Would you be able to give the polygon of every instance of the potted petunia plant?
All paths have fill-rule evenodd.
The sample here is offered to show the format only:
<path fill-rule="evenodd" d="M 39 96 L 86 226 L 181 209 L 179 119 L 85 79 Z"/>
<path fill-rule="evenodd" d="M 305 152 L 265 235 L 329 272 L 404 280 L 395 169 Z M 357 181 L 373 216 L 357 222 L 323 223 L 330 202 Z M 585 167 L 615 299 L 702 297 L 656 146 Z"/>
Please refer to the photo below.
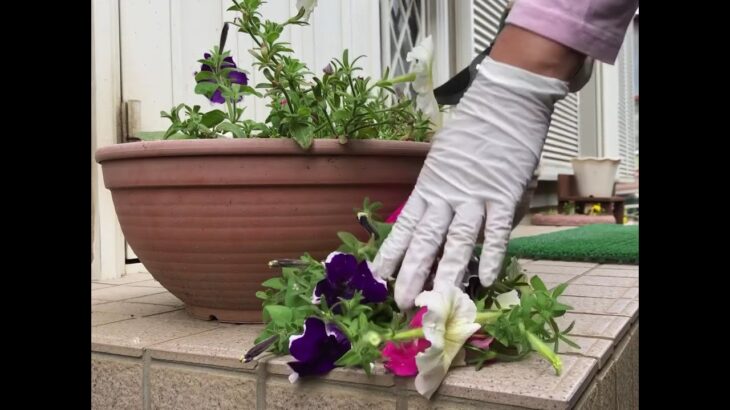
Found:
<path fill-rule="evenodd" d="M 576 210 L 576 203 L 571 201 L 565 203 L 561 209 L 553 209 L 546 212 L 533 214 L 530 221 L 535 225 L 560 226 L 578 226 L 596 224 L 615 224 L 618 222 L 613 214 L 606 209 L 602 207 L 600 203 L 590 204 L 580 204 L 579 210 Z M 619 221 L 624 223 L 626 221 Z"/>
<path fill-rule="evenodd" d="M 298 14 L 281 23 L 265 19 L 260 12 L 261 0 L 233 0 L 230 9 L 238 16 L 224 26 L 219 44 L 201 55 L 200 68 L 195 74 L 196 92 L 216 107 L 207 112 L 197 105 L 180 104 L 161 114 L 171 121 L 168 130 L 154 134 L 160 139 L 122 144 L 100 148 L 95 155 L 102 168 L 105 186 L 110 189 L 121 228 L 129 244 L 155 279 L 186 304 L 187 311 L 197 318 L 239 323 L 260 321 L 261 307 L 255 296 L 261 282 L 272 276 L 266 263 L 279 255 L 293 258 L 306 251 L 321 259 L 337 244 L 336 232 L 354 230 L 350 212 L 367 196 L 379 199 L 388 213 L 405 201 L 413 188 L 429 148 L 429 140 L 440 122 L 440 111 L 433 94 L 432 68 L 433 44 L 427 37 L 408 54 L 411 72 L 393 79 L 388 72 L 376 79 L 363 75 L 358 63 L 362 57 L 351 58 L 347 50 L 322 70 L 311 71 L 279 37 L 286 27 L 305 25 L 317 1 L 298 1 Z M 226 48 L 229 26 L 253 40 L 254 68 L 266 79 L 255 85 Z M 246 106 L 254 98 L 266 98 L 269 114 L 263 122 L 243 117 Z M 416 99 L 396 91 L 395 85 L 411 83 Z"/>
<path fill-rule="evenodd" d="M 393 298 L 393 284 L 381 279 L 370 270 L 370 262 L 390 230 L 390 223 L 379 221 L 376 212 L 378 205 L 366 202 L 357 218 L 370 234 L 368 242 L 360 242 L 350 235 L 341 232 L 342 246 L 321 262 L 307 254 L 298 260 L 276 260 L 271 265 L 282 267 L 282 275 L 262 283 L 268 289 L 257 294 L 263 301 L 265 327 L 255 346 L 242 357 L 241 361 L 249 361 L 268 351 L 278 355 L 290 354 L 292 358 L 288 363 L 291 370 L 289 380 L 293 383 L 303 377 L 321 376 L 338 367 L 356 367 L 370 374 L 377 363 L 382 363 L 387 371 L 402 377 L 415 377 L 416 391 L 431 399 L 452 366 L 474 365 L 478 370 L 495 361 L 512 361 L 521 359 L 534 352 L 544 357 L 559 375 L 563 365 L 558 354 L 560 341 L 579 349 L 567 336 L 573 325 L 561 330 L 556 320 L 572 308 L 557 300 L 568 285 L 562 284 L 549 290 L 537 275 L 529 280 L 515 259 L 509 260 L 495 284 L 487 288 L 480 285 L 476 271 L 479 252 L 476 253 L 462 284 L 425 290 L 416 299 L 417 312 L 399 312 Z"/>

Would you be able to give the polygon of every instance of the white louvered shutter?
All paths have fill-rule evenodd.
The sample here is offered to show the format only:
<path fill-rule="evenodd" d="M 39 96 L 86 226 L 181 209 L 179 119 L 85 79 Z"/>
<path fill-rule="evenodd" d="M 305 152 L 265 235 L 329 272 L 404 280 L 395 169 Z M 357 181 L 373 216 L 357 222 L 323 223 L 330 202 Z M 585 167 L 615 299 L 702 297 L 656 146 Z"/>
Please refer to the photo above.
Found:
<path fill-rule="evenodd" d="M 474 0 L 473 20 L 474 36 L 474 56 L 480 53 L 491 44 L 496 36 L 501 16 L 508 4 L 508 0 Z"/>
<path fill-rule="evenodd" d="M 557 104 L 552 119 L 542 157 L 541 164 L 556 167 L 562 172 L 571 168 L 570 159 L 579 155 L 578 110 L 578 95 L 573 93 Z M 474 34 L 474 55 L 480 53 L 493 42 L 499 27 L 500 18 L 508 3 L 508 0 L 474 0 L 473 20 Z"/>
<path fill-rule="evenodd" d="M 636 151 L 637 147 L 635 121 L 635 108 L 633 84 L 633 43 L 632 30 L 628 30 L 625 40 L 617 60 L 619 90 L 618 103 L 618 149 L 621 160 L 619 167 L 618 177 L 633 178 L 636 167 Z"/>

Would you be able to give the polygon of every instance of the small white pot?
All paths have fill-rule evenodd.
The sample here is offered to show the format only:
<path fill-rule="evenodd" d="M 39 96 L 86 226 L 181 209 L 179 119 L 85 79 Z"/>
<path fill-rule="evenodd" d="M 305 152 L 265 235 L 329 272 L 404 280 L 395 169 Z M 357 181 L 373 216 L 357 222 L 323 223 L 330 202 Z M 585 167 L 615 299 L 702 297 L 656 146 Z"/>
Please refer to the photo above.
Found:
<path fill-rule="evenodd" d="M 572 159 L 572 164 L 577 184 L 578 194 L 585 197 L 609 197 L 612 195 L 618 167 L 621 159 L 609 158 L 585 157 Z"/>

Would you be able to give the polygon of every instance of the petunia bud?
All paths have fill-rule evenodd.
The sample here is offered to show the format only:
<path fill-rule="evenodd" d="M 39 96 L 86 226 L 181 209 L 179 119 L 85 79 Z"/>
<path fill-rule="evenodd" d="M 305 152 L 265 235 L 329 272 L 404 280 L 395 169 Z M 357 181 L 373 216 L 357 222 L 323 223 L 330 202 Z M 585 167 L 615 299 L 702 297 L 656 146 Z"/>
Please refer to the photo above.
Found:
<path fill-rule="evenodd" d="M 382 341 L 382 337 L 376 332 L 372 331 L 368 331 L 370 332 L 367 332 L 364 338 L 367 342 L 376 347 L 380 345 Z"/>

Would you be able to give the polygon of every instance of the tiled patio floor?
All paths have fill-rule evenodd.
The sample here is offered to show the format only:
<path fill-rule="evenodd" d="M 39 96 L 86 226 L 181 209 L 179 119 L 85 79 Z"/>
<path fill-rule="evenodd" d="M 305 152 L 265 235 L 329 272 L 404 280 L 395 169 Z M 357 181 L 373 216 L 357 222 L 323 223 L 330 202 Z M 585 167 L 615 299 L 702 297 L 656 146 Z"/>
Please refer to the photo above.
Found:
<path fill-rule="evenodd" d="M 543 409 L 574 408 L 637 408 L 638 398 L 638 267 L 547 261 L 523 261 L 524 268 L 531 274 L 539 274 L 549 286 L 567 280 L 570 284 L 563 299 L 576 309 L 560 320 L 563 327 L 575 320 L 573 332 L 582 349 L 563 351 L 564 372 L 556 377 L 548 364 L 537 356 L 521 362 L 494 364 L 477 373 L 471 368 L 453 369 L 430 404 L 416 394 L 411 380 L 397 379 L 379 367 L 372 378 L 356 370 L 336 369 L 326 379 L 292 385 L 287 380 L 287 358 L 265 358 L 245 365 L 237 359 L 251 346 L 261 326 L 224 324 L 193 319 L 184 311 L 182 302 L 164 289 L 149 274 L 132 274 L 118 280 L 92 282 L 92 363 L 93 407 L 97 409 L 116 408 L 146 409 L 151 408 L 199 409 L 206 408 L 316 408 L 411 409 L 432 408 L 449 409 L 472 408 L 504 409 L 527 408 Z"/>
<path fill-rule="evenodd" d="M 118 408 L 141 409 L 160 408 L 183 409 L 399 409 L 570 409 L 638 409 L 638 266 L 523 260 L 522 264 L 529 274 L 539 274 L 548 286 L 569 282 L 562 301 L 576 308 L 559 321 L 563 327 L 574 321 L 573 338 L 582 348 L 576 349 L 563 345 L 564 372 L 557 377 L 549 365 L 536 355 L 522 362 L 493 364 L 476 373 L 473 368 L 454 368 L 430 403 L 417 395 L 412 380 L 396 378 L 378 366 L 371 377 L 352 369 L 336 369 L 325 378 L 291 385 L 288 381 L 288 358 L 264 357 L 246 365 L 238 359 L 252 344 L 262 326 L 224 324 L 193 319 L 186 313 L 182 302 L 146 273 L 131 274 L 117 280 L 92 282 L 92 407 L 96 409 Z M 519 225 L 512 233 L 512 238 L 547 233 L 570 228 L 528 225 Z"/>

